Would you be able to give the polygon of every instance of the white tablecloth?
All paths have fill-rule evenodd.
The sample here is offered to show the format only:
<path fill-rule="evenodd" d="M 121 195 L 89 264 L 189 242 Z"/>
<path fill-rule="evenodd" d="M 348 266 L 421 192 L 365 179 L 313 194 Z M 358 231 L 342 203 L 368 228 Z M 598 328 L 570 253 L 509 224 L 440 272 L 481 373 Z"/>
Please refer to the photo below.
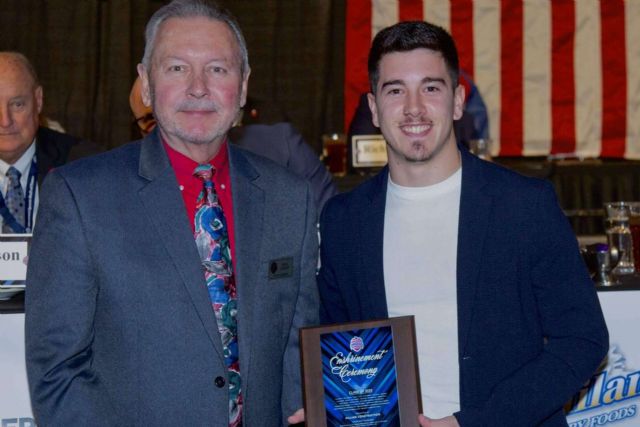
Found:
<path fill-rule="evenodd" d="M 618 291 L 598 292 L 609 330 L 611 344 L 607 365 L 603 368 L 607 375 L 599 374 L 593 377 L 597 380 L 583 399 L 582 407 L 569 414 L 568 420 L 571 427 L 594 426 L 607 425 L 615 421 L 615 427 L 640 427 L 640 343 L 638 331 L 640 327 L 640 291 Z M 29 401 L 24 358 L 24 314 L 0 314 L 0 427 L 35 427 Z M 613 391 L 617 383 L 619 389 L 618 393 Z"/>

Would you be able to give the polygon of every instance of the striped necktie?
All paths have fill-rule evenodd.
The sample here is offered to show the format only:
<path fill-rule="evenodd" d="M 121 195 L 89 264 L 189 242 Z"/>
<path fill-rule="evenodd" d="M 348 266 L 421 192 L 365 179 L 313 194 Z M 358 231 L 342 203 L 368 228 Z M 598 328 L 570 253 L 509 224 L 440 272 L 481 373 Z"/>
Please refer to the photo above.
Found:
<path fill-rule="evenodd" d="M 6 207 L 9 213 L 18 224 L 12 224 L 5 219 L 3 224 L 2 231 L 4 233 L 24 233 L 25 205 L 24 193 L 21 186 L 20 181 L 21 174 L 15 167 L 11 166 L 6 173 L 8 180 L 8 185 L 6 194 L 4 198 Z"/>

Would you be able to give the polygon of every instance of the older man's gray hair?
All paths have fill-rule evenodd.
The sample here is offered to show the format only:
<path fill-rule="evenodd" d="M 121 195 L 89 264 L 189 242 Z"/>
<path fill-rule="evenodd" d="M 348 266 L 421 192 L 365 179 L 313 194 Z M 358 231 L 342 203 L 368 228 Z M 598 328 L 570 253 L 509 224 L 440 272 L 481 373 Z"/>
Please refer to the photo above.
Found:
<path fill-rule="evenodd" d="M 232 31 L 238 44 L 240 53 L 239 61 L 240 61 L 242 75 L 245 76 L 249 71 L 248 53 L 245 40 L 237 22 L 233 16 L 225 9 L 221 7 L 214 2 L 205 0 L 175 0 L 170 3 L 162 7 L 154 13 L 147 24 L 145 32 L 145 48 L 142 63 L 147 70 L 150 70 L 151 64 L 151 59 L 155 45 L 158 30 L 162 23 L 171 18 L 184 18 L 203 17 L 222 22 L 226 24 Z"/>

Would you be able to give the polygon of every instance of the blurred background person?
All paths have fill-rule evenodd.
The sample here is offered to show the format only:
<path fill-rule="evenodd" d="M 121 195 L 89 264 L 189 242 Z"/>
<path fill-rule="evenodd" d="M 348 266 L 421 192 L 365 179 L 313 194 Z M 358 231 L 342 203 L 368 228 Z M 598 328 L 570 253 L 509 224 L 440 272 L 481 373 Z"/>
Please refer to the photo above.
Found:
<path fill-rule="evenodd" d="M 40 125 L 39 116 L 43 107 L 43 87 L 39 84 L 36 72 L 27 58 L 19 52 L 0 52 L 0 208 L 2 214 L 0 221 L 2 233 L 20 233 L 31 232 L 34 225 L 39 202 L 39 184 L 50 170 L 71 160 L 90 153 L 85 145 L 80 143 L 79 139 Z"/>

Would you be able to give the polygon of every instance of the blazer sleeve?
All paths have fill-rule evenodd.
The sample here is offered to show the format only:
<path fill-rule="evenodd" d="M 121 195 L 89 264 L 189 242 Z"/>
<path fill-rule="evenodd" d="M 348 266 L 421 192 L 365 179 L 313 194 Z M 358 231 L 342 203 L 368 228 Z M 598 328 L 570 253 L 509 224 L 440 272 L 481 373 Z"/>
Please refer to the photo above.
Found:
<path fill-rule="evenodd" d="M 338 272 L 346 273 L 346 269 L 342 269 L 336 264 L 348 257 L 343 251 L 345 235 L 339 230 L 345 220 L 338 197 L 329 201 L 322 212 L 320 222 L 320 234 L 321 238 L 320 253 L 320 268 L 317 278 L 318 287 L 320 296 L 320 324 L 330 324 L 351 321 L 340 288 Z"/>
<path fill-rule="evenodd" d="M 93 259 L 88 249 L 87 236 L 77 204 L 67 183 L 56 169 L 48 175 L 41 192 L 42 197 L 30 252 L 27 279 L 25 306 L 26 318 L 26 364 L 33 411 L 38 425 L 59 426 L 82 424 L 97 426 L 117 425 L 114 412 L 107 404 L 108 399 L 99 395 L 100 379 L 92 369 L 93 320 L 99 291 L 96 278 L 92 270 Z M 63 241 L 65 251 L 58 249 Z"/>
<path fill-rule="evenodd" d="M 525 233 L 524 250 L 526 254 L 528 272 L 521 278 L 529 282 L 537 303 L 537 316 L 545 341 L 543 352 L 497 383 L 483 407 L 463 409 L 455 415 L 462 427 L 498 425 L 538 425 L 546 419 L 559 411 L 570 398 L 593 374 L 608 351 L 608 333 L 595 289 L 580 255 L 574 233 L 559 206 L 550 183 L 546 183 L 536 200 L 531 204 Z"/>
<path fill-rule="evenodd" d="M 283 367 L 283 386 L 281 396 L 283 417 L 284 421 L 297 410 L 303 407 L 301 384 L 302 385 L 301 372 L 299 332 L 300 327 L 317 325 L 319 300 L 315 279 L 315 274 L 317 265 L 318 249 L 317 215 L 314 201 L 307 184 L 307 196 L 304 239 L 303 237 L 299 273 L 299 290 L 284 356 Z"/>

